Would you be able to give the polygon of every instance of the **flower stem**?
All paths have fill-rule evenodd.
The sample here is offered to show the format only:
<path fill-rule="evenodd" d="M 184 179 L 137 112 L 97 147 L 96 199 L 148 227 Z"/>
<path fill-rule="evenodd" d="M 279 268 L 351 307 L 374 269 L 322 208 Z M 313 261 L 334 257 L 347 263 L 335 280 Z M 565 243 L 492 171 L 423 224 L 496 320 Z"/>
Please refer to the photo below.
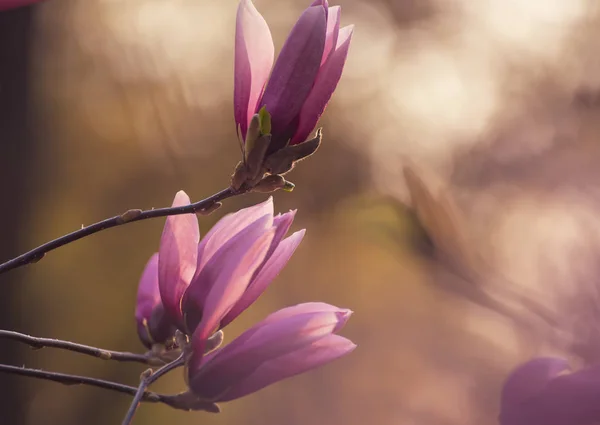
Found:
<path fill-rule="evenodd" d="M 141 401 L 143 401 L 145 394 L 147 394 L 146 389 L 154 382 L 167 373 L 174 369 L 184 365 L 185 361 L 183 352 L 178 358 L 162 367 L 153 373 L 150 369 L 143 373 L 140 382 L 129 409 L 121 425 L 130 425 L 137 409 Z"/>
<path fill-rule="evenodd" d="M 39 338 L 13 331 L 5 330 L 0 330 L 0 339 L 8 339 L 24 343 L 35 349 L 40 349 L 45 347 L 62 349 L 99 358 L 106 360 L 112 360 L 124 362 L 134 362 L 147 364 L 151 358 L 146 354 L 138 354 L 127 352 L 121 352 L 108 350 L 67 341 L 48 338 Z"/>
<path fill-rule="evenodd" d="M 129 223 L 154 218 L 205 211 L 210 212 L 221 201 L 234 196 L 244 193 L 245 191 L 237 191 L 231 188 L 227 188 L 218 192 L 211 196 L 200 201 L 184 206 L 166 208 L 152 209 L 143 211 L 138 209 L 131 209 L 122 214 L 103 220 L 70 233 L 41 245 L 34 249 L 16 257 L 0 265 L 0 274 L 19 267 L 36 262 L 42 259 L 46 253 L 80 239 L 110 228 L 120 226 Z"/>

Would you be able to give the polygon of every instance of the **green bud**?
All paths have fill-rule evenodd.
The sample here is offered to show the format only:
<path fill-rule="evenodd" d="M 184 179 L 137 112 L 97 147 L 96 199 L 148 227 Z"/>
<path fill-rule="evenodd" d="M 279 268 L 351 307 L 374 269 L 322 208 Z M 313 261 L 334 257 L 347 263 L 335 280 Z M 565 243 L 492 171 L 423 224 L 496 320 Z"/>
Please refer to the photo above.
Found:
<path fill-rule="evenodd" d="M 291 182 L 286 180 L 284 185 L 281 189 L 287 192 L 291 192 L 294 190 L 295 186 L 295 184 Z"/>
<path fill-rule="evenodd" d="M 266 111 L 266 106 L 264 106 L 259 110 L 258 114 L 259 118 L 259 126 L 261 134 L 264 135 L 271 134 L 271 116 L 267 110 Z"/>

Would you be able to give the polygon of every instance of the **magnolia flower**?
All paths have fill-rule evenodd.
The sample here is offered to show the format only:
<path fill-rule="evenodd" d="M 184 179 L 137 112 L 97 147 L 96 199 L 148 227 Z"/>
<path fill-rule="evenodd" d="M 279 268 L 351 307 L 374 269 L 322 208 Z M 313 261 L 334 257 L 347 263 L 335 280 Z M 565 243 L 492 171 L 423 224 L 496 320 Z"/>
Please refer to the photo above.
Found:
<path fill-rule="evenodd" d="M 213 403 L 229 401 L 250 394 L 276 382 L 310 370 L 350 353 L 357 346 L 351 341 L 336 334 L 348 320 L 352 312 L 323 303 L 314 302 L 297 305 L 277 311 L 224 347 L 203 356 L 203 342 L 194 335 L 191 342 L 193 351 L 188 363 L 187 378 L 190 390 L 186 395 L 192 395 L 197 409 Z"/>
<path fill-rule="evenodd" d="M 270 31 L 264 19 L 249 0 L 241 0 L 237 14 L 235 45 L 234 117 L 241 137 L 245 143 L 246 163 L 254 149 L 260 154 L 254 154 L 256 163 L 249 166 L 250 179 L 262 176 L 261 171 L 266 171 L 272 174 L 283 174 L 291 169 L 293 162 L 314 153 L 320 142 L 320 134 L 303 148 L 293 146 L 303 144 L 315 126 L 338 84 L 347 56 L 354 26 L 340 27 L 341 8 L 337 6 L 329 7 L 327 0 L 316 0 L 301 15 L 288 37 L 274 66 L 274 49 Z"/>
<path fill-rule="evenodd" d="M 525 363 L 512 372 L 505 384 L 502 392 L 500 420 L 501 425 L 590 425 L 600 422 L 600 366 L 593 366 L 571 373 L 567 360 L 556 358 L 538 358 Z"/>
<path fill-rule="evenodd" d="M 140 339 L 146 347 L 151 348 L 154 343 L 163 343 L 175 334 L 175 329 L 164 313 L 164 310 L 159 291 L 158 278 L 158 253 L 155 253 L 148 262 L 141 277 L 138 290 L 135 315 L 138 333 Z"/>
<path fill-rule="evenodd" d="M 140 281 L 136 314 L 138 329 L 142 329 L 140 336 L 143 342 L 163 343 L 165 321 L 187 334 L 195 333 L 198 339 L 207 340 L 215 331 L 224 327 L 255 301 L 284 267 L 303 238 L 304 229 L 285 238 L 295 216 L 295 210 L 274 217 L 272 197 L 262 203 L 223 217 L 207 234 L 201 241 L 197 218 L 194 214 L 168 216 L 161 238 L 159 251 L 148 263 Z M 190 198 L 181 190 L 174 199 L 173 206 L 183 206 L 190 203 Z"/>
<path fill-rule="evenodd" d="M 0 11 L 16 8 L 29 5 L 40 1 L 42 0 L 0 0 Z"/>

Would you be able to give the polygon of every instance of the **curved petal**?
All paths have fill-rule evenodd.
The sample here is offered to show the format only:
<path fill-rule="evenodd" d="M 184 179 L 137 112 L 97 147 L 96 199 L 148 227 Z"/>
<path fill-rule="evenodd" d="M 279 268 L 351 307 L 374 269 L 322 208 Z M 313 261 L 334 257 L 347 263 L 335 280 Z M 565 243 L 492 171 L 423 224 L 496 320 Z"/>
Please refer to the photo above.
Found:
<path fill-rule="evenodd" d="M 587 425 L 600 421 L 600 405 L 597 401 L 600 397 L 600 366 L 589 367 L 573 373 L 564 374 L 569 368 L 566 360 L 555 358 L 541 358 L 530 361 L 513 372 L 505 384 L 502 395 L 500 421 L 501 425 Z"/>
<path fill-rule="evenodd" d="M 281 242 L 264 264 L 258 273 L 252 280 L 239 300 L 224 318 L 221 322 L 221 326 L 225 326 L 235 319 L 240 314 L 258 299 L 258 298 L 281 271 L 285 266 L 302 240 L 306 230 L 302 230 L 295 233 Z"/>
<path fill-rule="evenodd" d="M 333 6 L 328 9 L 327 22 L 326 38 L 321 63 L 321 67 L 326 61 L 330 55 L 335 49 L 337 45 L 337 41 L 340 28 L 341 12 L 341 6 Z"/>
<path fill-rule="evenodd" d="M 251 117 L 255 112 L 273 64 L 274 56 L 274 46 L 268 25 L 250 0 L 241 0 L 237 11 L 235 43 L 234 78 L 234 114 L 236 123 L 240 129 L 243 141 L 245 139 L 246 133 Z"/>
<path fill-rule="evenodd" d="M 195 279 L 204 266 L 221 247 L 230 239 L 245 228 L 260 219 L 266 216 L 272 217 L 266 225 L 270 227 L 273 223 L 274 206 L 273 208 L 273 198 L 269 197 L 265 202 L 246 208 L 225 216 L 215 224 L 202 240 L 198 246 L 198 261 Z"/>
<path fill-rule="evenodd" d="M 140 338 L 145 345 L 151 345 L 152 341 L 148 326 L 153 311 L 157 305 L 161 304 L 161 300 L 158 285 L 158 253 L 154 253 L 147 263 L 141 276 L 138 288 L 136 304 L 135 317 L 137 325 L 138 334 Z"/>
<path fill-rule="evenodd" d="M 137 296 L 135 317 L 139 320 L 150 318 L 151 313 L 155 306 L 161 303 L 161 300 L 158 285 L 158 253 L 154 253 L 147 263 L 140 279 Z"/>
<path fill-rule="evenodd" d="M 289 230 L 294 220 L 297 210 L 291 210 L 286 213 L 275 216 L 273 221 L 273 225 L 275 228 L 275 235 L 272 246 L 268 254 L 269 257 L 274 251 L 279 244 L 283 239 Z"/>
<path fill-rule="evenodd" d="M 253 351 L 256 347 L 270 350 L 271 354 L 282 347 L 289 349 L 297 344 L 301 346 L 310 343 L 326 334 L 339 331 L 345 324 L 352 314 L 351 310 L 339 308 L 326 303 L 318 302 L 309 302 L 281 309 L 269 315 L 265 319 L 246 331 L 223 349 L 219 355 L 216 364 L 227 361 L 230 357 L 234 357 L 243 351 Z M 213 361 L 212 366 L 216 366 Z"/>
<path fill-rule="evenodd" d="M 248 377 L 232 387 L 219 397 L 218 402 L 224 402 L 239 398 L 259 390 L 274 383 L 319 367 L 352 352 L 357 347 L 352 341 L 337 335 L 329 335 L 314 342 L 308 346 L 298 350 L 276 358 L 262 364 Z"/>
<path fill-rule="evenodd" d="M 299 113 L 314 83 L 319 69 L 325 42 L 326 24 L 325 9 L 321 6 L 312 6 L 305 10 L 293 28 L 284 45 L 276 62 L 271 76 L 265 90 L 261 103 L 271 115 L 272 121 L 272 132 L 273 136 L 286 132 L 288 126 Z"/>
<path fill-rule="evenodd" d="M 239 299 L 248 285 L 256 269 L 262 263 L 271 243 L 274 233 L 272 226 L 272 218 L 267 215 L 256 221 L 229 240 L 216 252 L 190 285 L 184 297 L 183 306 L 187 322 L 197 324 L 197 328 L 190 327 L 199 340 L 206 340 L 218 327 L 221 320 Z"/>
<path fill-rule="evenodd" d="M 330 54 L 328 59 L 321 68 L 317 77 L 314 85 L 300 112 L 298 128 L 292 138 L 290 144 L 296 144 L 305 141 L 308 136 L 314 128 L 327 105 L 340 80 L 347 56 L 353 31 L 353 26 L 348 26 L 340 29 L 336 50 Z"/>
<path fill-rule="evenodd" d="M 200 234 L 196 214 L 183 214 L 167 217 L 160 243 L 158 266 L 159 290 L 166 313 L 178 325 L 182 325 L 182 318 L 180 306 L 182 297 L 194 274 L 196 268 L 198 249 L 198 245 Z M 190 205 L 190 199 L 184 191 L 179 191 L 176 195 L 172 207 Z"/>
<path fill-rule="evenodd" d="M 566 360 L 558 358 L 537 358 L 525 363 L 513 371 L 507 379 L 502 390 L 501 401 L 502 405 L 517 405 L 537 395 L 542 392 L 550 380 L 554 378 L 563 372 L 570 369 L 568 362 Z"/>
<path fill-rule="evenodd" d="M 346 320 L 346 310 L 334 309 L 330 311 L 304 312 L 302 308 L 291 309 L 299 314 L 294 314 L 289 312 L 281 314 L 281 320 L 266 320 L 260 323 L 223 348 L 200 367 L 196 364 L 192 364 L 189 378 L 190 388 L 198 395 L 209 400 L 213 400 L 217 398 L 230 388 L 248 377 L 261 365 L 270 360 L 295 351 L 331 334 L 339 327 L 339 322 Z"/>

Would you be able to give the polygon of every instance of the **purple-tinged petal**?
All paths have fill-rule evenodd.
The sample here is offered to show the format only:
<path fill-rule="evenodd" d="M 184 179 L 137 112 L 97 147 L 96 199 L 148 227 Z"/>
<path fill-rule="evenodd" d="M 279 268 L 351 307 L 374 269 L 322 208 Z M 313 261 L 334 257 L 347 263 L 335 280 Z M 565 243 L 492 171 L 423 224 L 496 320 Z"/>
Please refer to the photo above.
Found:
<path fill-rule="evenodd" d="M 148 319 L 152 311 L 161 301 L 158 285 L 158 253 L 154 253 L 147 263 L 140 279 L 137 296 L 135 317 L 138 320 Z"/>
<path fill-rule="evenodd" d="M 198 246 L 198 261 L 196 275 L 199 274 L 204 266 L 221 247 L 230 239 L 245 228 L 265 216 L 273 217 L 274 211 L 273 200 L 270 196 L 265 202 L 246 208 L 225 216 L 215 224 L 202 240 Z M 268 225 L 272 225 L 272 218 Z"/>
<path fill-rule="evenodd" d="M 271 243 L 274 233 L 271 216 L 266 215 L 256 221 L 228 240 L 212 257 L 193 280 L 187 290 L 182 303 L 189 331 L 196 333 L 200 340 L 204 340 L 218 328 L 221 320 L 239 299 L 248 286 L 255 271 L 262 263 Z"/>
<path fill-rule="evenodd" d="M 566 360 L 557 358 L 537 358 L 526 363 L 514 370 L 505 382 L 501 396 L 503 405 L 517 405 L 537 395 L 544 390 L 549 381 L 565 371 L 570 370 L 569 364 Z"/>
<path fill-rule="evenodd" d="M 215 401 L 235 384 L 243 381 L 255 372 L 258 367 L 271 360 L 298 350 L 328 336 L 340 328 L 340 322 L 345 322 L 350 314 L 348 310 L 340 309 L 320 303 L 310 303 L 309 305 L 292 307 L 275 313 L 246 332 L 212 356 L 206 358 L 203 365 L 196 347 L 190 360 L 189 381 L 190 388 L 199 396 L 208 400 Z M 195 334 L 191 343 L 194 344 Z"/>
<path fill-rule="evenodd" d="M 221 326 L 224 327 L 232 321 L 257 300 L 260 295 L 265 291 L 270 284 L 285 266 L 302 240 L 306 230 L 301 230 L 284 239 L 276 248 L 272 254 L 266 261 L 258 273 L 253 279 L 240 299 L 224 318 L 221 322 Z"/>
<path fill-rule="evenodd" d="M 219 401 L 224 402 L 239 398 L 259 390 L 274 383 L 311 370 L 337 359 L 353 351 L 357 347 L 352 341 L 337 335 L 329 335 L 314 342 L 308 346 L 298 350 L 271 360 L 260 365 L 256 371 L 220 396 Z"/>
<path fill-rule="evenodd" d="M 260 99 L 273 64 L 274 56 L 274 46 L 268 25 L 250 0 L 241 0 L 238 9 L 236 23 L 234 77 L 234 112 L 235 120 L 241 131 L 242 140 L 245 140 L 246 133 L 251 117 L 257 110 L 257 105 Z"/>
<path fill-rule="evenodd" d="M 328 7 L 328 1 L 326 0 L 316 0 L 309 6 L 322 6 L 327 9 Z"/>
<path fill-rule="evenodd" d="M 326 107 L 341 77 L 347 56 L 353 31 L 353 26 L 348 26 L 340 29 L 335 51 L 331 53 L 328 59 L 321 68 L 315 82 L 314 86 L 304 104 L 300 113 L 298 127 L 290 143 L 295 144 L 304 142 L 315 126 Z"/>
<path fill-rule="evenodd" d="M 340 28 L 341 10 L 341 6 L 334 6 L 329 8 L 328 12 L 327 21 L 326 39 L 324 47 L 324 50 L 321 62 L 321 67 L 329 57 L 331 52 L 335 51 L 336 46 Z"/>
<path fill-rule="evenodd" d="M 332 331 L 337 332 L 342 329 L 353 312 L 348 309 L 342 309 L 326 303 L 320 302 L 308 302 L 278 310 L 270 315 L 261 323 L 265 324 L 269 324 L 295 316 L 307 314 L 335 314 L 337 321 L 336 327 Z"/>
<path fill-rule="evenodd" d="M 269 315 L 265 319 L 242 334 L 226 347 L 227 351 L 220 354 L 217 363 L 225 361 L 231 356 L 235 356 L 241 350 L 252 350 L 254 346 L 259 347 L 272 342 L 268 348 L 272 352 L 282 347 L 287 350 L 296 345 L 302 346 L 312 342 L 330 333 L 338 332 L 345 324 L 352 314 L 351 310 L 339 308 L 326 303 L 318 302 L 309 302 L 281 309 Z"/>
<path fill-rule="evenodd" d="M 159 286 L 161 298 L 167 315 L 178 325 L 182 326 L 181 299 L 194 274 L 197 262 L 198 246 L 200 234 L 196 214 L 184 214 L 167 217 L 160 243 L 158 266 Z M 176 195 L 172 207 L 190 205 L 190 199 L 184 191 L 179 191 Z"/>
<path fill-rule="evenodd" d="M 142 274 L 138 289 L 135 315 L 137 326 L 138 334 L 143 344 L 149 348 L 155 343 L 163 343 L 174 334 L 175 329 L 170 320 L 166 317 L 159 292 L 158 275 L 158 253 L 155 253 L 148 262 Z"/>
<path fill-rule="evenodd" d="M 570 368 L 565 360 L 554 358 L 541 358 L 532 360 L 515 370 L 507 380 L 502 395 L 500 421 L 501 425 L 589 425 L 600 421 L 600 366 L 592 366 L 573 373 L 563 374 Z"/>
<path fill-rule="evenodd" d="M 289 230 L 294 220 L 297 210 L 291 210 L 286 213 L 275 216 L 273 221 L 273 225 L 275 228 L 275 235 L 272 246 L 267 255 L 269 257 L 274 251 L 279 244 L 283 239 Z"/>
<path fill-rule="evenodd" d="M 155 253 L 147 263 L 140 279 L 137 296 L 136 304 L 135 317 L 137 325 L 138 334 L 142 342 L 147 346 L 153 344 L 148 325 L 153 312 L 157 305 L 161 304 L 161 300 L 158 285 L 158 253 Z"/>
<path fill-rule="evenodd" d="M 324 48 L 326 28 L 326 13 L 323 6 L 312 6 L 305 10 L 293 28 L 284 45 L 276 62 L 271 76 L 267 84 L 260 106 L 264 105 L 272 118 L 272 131 L 273 135 L 285 133 L 289 125 L 298 114 L 310 92 L 318 72 Z"/>

